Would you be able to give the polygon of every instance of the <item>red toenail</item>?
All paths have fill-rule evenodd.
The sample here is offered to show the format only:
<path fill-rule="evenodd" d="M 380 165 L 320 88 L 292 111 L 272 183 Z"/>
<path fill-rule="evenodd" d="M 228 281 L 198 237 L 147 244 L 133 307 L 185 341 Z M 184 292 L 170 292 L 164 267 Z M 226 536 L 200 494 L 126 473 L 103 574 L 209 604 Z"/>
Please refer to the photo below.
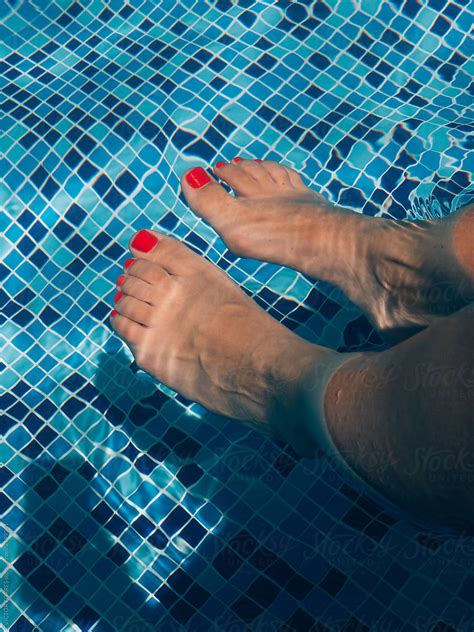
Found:
<path fill-rule="evenodd" d="M 187 174 L 186 177 L 187 182 L 194 188 L 197 189 L 211 182 L 211 179 L 204 169 L 200 167 L 197 167 Z"/>
<path fill-rule="evenodd" d="M 151 251 L 158 242 L 158 238 L 146 230 L 141 230 L 136 234 L 131 243 L 131 247 L 142 252 L 147 252 Z"/>
<path fill-rule="evenodd" d="M 243 161 L 243 158 L 239 157 L 237 157 L 233 159 L 235 161 L 233 162 L 238 162 Z"/>
<path fill-rule="evenodd" d="M 118 287 L 119 286 L 122 285 L 123 282 L 125 278 L 125 275 L 120 275 L 118 278 L 116 283 Z"/>
<path fill-rule="evenodd" d="M 119 292 L 115 295 L 114 300 L 114 302 L 117 302 L 124 296 L 123 293 Z"/>
<path fill-rule="evenodd" d="M 116 310 L 112 310 L 110 315 L 111 317 L 115 317 L 118 313 L 118 311 Z"/>
<path fill-rule="evenodd" d="M 130 258 L 126 260 L 124 265 L 125 269 L 129 268 L 135 260 L 135 258 Z"/>
<path fill-rule="evenodd" d="M 263 160 L 259 159 L 255 159 L 256 162 L 263 162 Z"/>
<path fill-rule="evenodd" d="M 216 162 L 215 168 L 219 168 L 223 167 L 226 163 L 221 161 L 217 163 Z"/>

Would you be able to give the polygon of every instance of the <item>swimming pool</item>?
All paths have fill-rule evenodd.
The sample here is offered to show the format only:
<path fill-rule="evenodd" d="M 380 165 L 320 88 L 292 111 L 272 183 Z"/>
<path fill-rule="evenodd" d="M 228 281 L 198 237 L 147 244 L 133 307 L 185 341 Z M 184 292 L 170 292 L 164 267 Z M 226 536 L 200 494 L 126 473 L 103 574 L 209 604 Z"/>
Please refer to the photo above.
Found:
<path fill-rule="evenodd" d="M 180 174 L 195 164 L 205 167 L 237 156 L 277 160 L 300 171 L 306 181 L 333 201 L 367 214 L 401 218 L 439 217 L 459 208 L 471 197 L 472 65 L 467 35 L 473 17 L 466 1 L 427 0 L 294 2 L 202 1 L 179 2 L 66 0 L 36 2 L 0 0 L 0 109 L 2 113 L 0 148 L 0 336 L 1 486 L 3 626 L 9 630 L 304 630 L 382 630 L 473 630 L 474 554 L 472 538 L 419 522 L 379 498 L 326 459 L 299 459 L 291 450 L 181 398 L 139 371 L 128 348 L 112 333 L 108 319 L 130 236 L 138 229 L 155 226 L 178 237 L 225 270 L 277 319 L 309 339 L 340 350 L 383 349 L 382 342 L 361 313 L 334 287 L 274 265 L 236 258 L 179 195 Z"/>

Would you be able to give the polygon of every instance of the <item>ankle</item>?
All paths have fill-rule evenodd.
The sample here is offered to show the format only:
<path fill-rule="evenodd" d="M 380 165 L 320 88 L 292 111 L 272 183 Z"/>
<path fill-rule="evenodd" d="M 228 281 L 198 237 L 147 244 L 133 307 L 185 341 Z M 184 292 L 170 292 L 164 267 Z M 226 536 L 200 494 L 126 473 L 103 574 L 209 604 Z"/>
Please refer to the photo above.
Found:
<path fill-rule="evenodd" d="M 349 296 L 360 293 L 361 279 L 365 277 L 364 269 L 365 263 L 371 252 L 378 232 L 378 220 L 360 214 L 345 208 L 329 205 L 320 212 L 312 212 L 310 216 L 306 221 L 307 228 L 300 240 L 298 251 L 302 264 L 300 268 L 304 273 L 315 278 L 326 281 L 339 287 Z"/>
<path fill-rule="evenodd" d="M 474 299 L 473 281 L 463 268 L 456 254 L 454 239 L 454 232 L 457 225 L 453 215 L 441 220 L 408 221 L 392 220 L 381 220 L 379 237 L 374 243 L 372 262 L 372 273 L 379 286 L 382 299 L 379 306 L 380 313 L 398 323 L 404 320 L 408 323 L 416 325 L 426 325 L 432 316 L 442 316 L 452 313 Z"/>
<path fill-rule="evenodd" d="M 322 451 L 333 453 L 333 446 L 326 427 L 324 416 L 324 396 L 327 385 L 334 372 L 334 370 L 349 357 L 301 340 L 299 344 L 293 345 L 290 353 L 286 354 L 285 361 L 280 364 L 279 379 L 281 386 L 276 390 L 272 408 L 269 412 L 270 423 L 274 436 L 285 441 L 300 455 L 306 457 L 313 457 Z"/>

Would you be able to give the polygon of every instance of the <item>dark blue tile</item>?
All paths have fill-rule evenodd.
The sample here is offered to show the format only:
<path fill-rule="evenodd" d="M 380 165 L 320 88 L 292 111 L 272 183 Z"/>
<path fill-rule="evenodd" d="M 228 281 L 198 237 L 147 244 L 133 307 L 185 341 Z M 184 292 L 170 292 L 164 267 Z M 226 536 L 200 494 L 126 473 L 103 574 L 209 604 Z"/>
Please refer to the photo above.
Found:
<path fill-rule="evenodd" d="M 335 596 L 339 591 L 347 580 L 347 576 L 336 569 L 332 568 L 325 577 L 320 583 L 320 587 L 332 596 Z"/>
<path fill-rule="evenodd" d="M 3 515 L 11 507 L 13 503 L 12 502 L 7 495 L 0 491 L 0 515 Z"/>
<path fill-rule="evenodd" d="M 257 604 L 253 601 L 242 595 L 232 604 L 231 608 L 238 616 L 241 620 L 248 624 L 252 623 L 263 611 L 263 608 Z"/>
<path fill-rule="evenodd" d="M 134 133 L 134 129 L 126 121 L 122 121 L 114 127 L 114 132 L 122 138 L 123 140 L 128 141 L 130 140 Z"/>
<path fill-rule="evenodd" d="M 120 190 L 129 195 L 135 190 L 139 183 L 137 179 L 129 171 L 125 171 L 124 173 L 120 175 L 116 181 L 116 185 Z"/>
<path fill-rule="evenodd" d="M 172 535 L 178 532 L 186 522 L 188 522 L 190 518 L 190 514 L 186 510 L 179 506 L 176 506 L 164 521 L 161 526 L 161 527 L 168 535 Z"/>
<path fill-rule="evenodd" d="M 38 434 L 36 438 L 38 442 L 42 445 L 46 447 L 52 442 L 59 436 L 57 432 L 51 428 L 52 427 L 47 426 Z"/>
<path fill-rule="evenodd" d="M 74 618 L 74 622 L 80 630 L 85 632 L 91 629 L 100 619 L 100 615 L 94 610 L 89 606 L 85 605 L 82 609 Z"/>
<path fill-rule="evenodd" d="M 226 546 L 223 550 L 219 552 L 212 562 L 212 564 L 219 574 L 226 579 L 228 579 L 239 569 L 243 562 L 242 558 L 237 555 L 230 547 Z"/>
<path fill-rule="evenodd" d="M 126 198 L 114 187 L 111 189 L 104 198 L 104 202 L 114 210 L 120 206 Z"/>
<path fill-rule="evenodd" d="M 161 549 L 165 549 L 168 544 L 169 540 L 167 536 L 160 528 L 156 528 L 151 535 L 147 538 L 150 543 L 156 548 Z"/>
<path fill-rule="evenodd" d="M 189 486 L 195 483 L 204 473 L 204 472 L 198 464 L 192 463 L 182 466 L 178 473 L 177 477 L 185 486 Z"/>
<path fill-rule="evenodd" d="M 162 603 L 165 608 L 170 608 L 179 598 L 177 594 L 167 586 L 164 585 L 158 589 L 155 594 L 158 600 Z"/>
<path fill-rule="evenodd" d="M 55 605 L 57 605 L 65 596 L 69 591 L 69 589 L 66 584 L 56 577 L 48 587 L 42 593 L 45 598 Z"/>
<path fill-rule="evenodd" d="M 36 625 L 31 623 L 24 615 L 21 615 L 16 621 L 9 629 L 9 632 L 33 632 L 38 629 Z"/>
<path fill-rule="evenodd" d="M 41 564 L 36 570 L 28 576 L 29 583 L 30 582 L 38 592 L 43 593 L 46 587 L 55 579 L 55 575 L 51 569 L 45 564 Z"/>
<path fill-rule="evenodd" d="M 280 592 L 280 589 L 274 583 L 262 576 L 260 576 L 252 582 L 245 594 L 252 599 L 258 604 L 264 608 L 268 608 L 274 601 Z"/>
<path fill-rule="evenodd" d="M 21 575 L 25 577 L 29 575 L 40 563 L 38 557 L 29 551 L 26 551 L 18 557 L 14 563 L 15 568 Z"/>
<path fill-rule="evenodd" d="M 132 524 L 132 526 L 138 533 L 144 537 L 148 537 L 155 529 L 154 525 L 145 515 L 140 515 Z"/>
<path fill-rule="evenodd" d="M 137 469 L 144 474 L 149 474 L 159 465 L 147 456 L 147 455 L 143 455 L 137 459 L 136 464 Z"/>
<path fill-rule="evenodd" d="M 129 557 L 129 554 L 125 548 L 121 544 L 117 543 L 107 552 L 107 557 L 118 566 L 122 566 Z"/>
<path fill-rule="evenodd" d="M 192 546 L 197 546 L 207 534 L 207 530 L 195 519 L 192 519 L 180 533 L 180 536 L 185 540 Z"/>
<path fill-rule="evenodd" d="M 118 515 L 114 515 L 105 525 L 108 530 L 118 537 L 122 533 L 128 528 L 128 524 Z"/>

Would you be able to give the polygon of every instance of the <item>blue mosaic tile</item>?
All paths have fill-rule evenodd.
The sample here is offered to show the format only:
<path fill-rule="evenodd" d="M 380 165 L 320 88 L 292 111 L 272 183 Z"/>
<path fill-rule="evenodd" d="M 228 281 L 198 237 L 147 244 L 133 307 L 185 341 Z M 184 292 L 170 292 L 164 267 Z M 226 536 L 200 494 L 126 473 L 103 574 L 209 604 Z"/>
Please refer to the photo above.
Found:
<path fill-rule="evenodd" d="M 209 413 L 151 380 L 145 381 L 125 347 L 106 325 L 117 276 L 132 232 L 150 224 L 181 239 L 222 268 L 272 316 L 310 340 L 345 351 L 384 348 L 367 319 L 327 284 L 272 264 L 236 258 L 205 223 L 191 214 L 179 188 L 180 175 L 193 164 L 205 166 L 240 155 L 277 160 L 301 172 L 307 183 L 333 201 L 370 216 L 416 219 L 442 217 L 472 200 L 472 66 L 468 35 L 473 16 L 468 3 L 460 0 L 389 0 L 353 3 L 343 0 L 252 2 L 231 0 L 180 2 L 69 0 L 0 0 L 0 128 L 0 345 L 1 462 L 0 466 L 1 568 L 12 588 L 2 611 L 3 627 L 14 632 L 33 630 L 269 629 L 282 630 L 465 630 L 474 628 L 472 548 L 458 535 L 425 527 L 387 503 L 383 506 L 331 464 L 310 463 L 286 447 Z"/>

